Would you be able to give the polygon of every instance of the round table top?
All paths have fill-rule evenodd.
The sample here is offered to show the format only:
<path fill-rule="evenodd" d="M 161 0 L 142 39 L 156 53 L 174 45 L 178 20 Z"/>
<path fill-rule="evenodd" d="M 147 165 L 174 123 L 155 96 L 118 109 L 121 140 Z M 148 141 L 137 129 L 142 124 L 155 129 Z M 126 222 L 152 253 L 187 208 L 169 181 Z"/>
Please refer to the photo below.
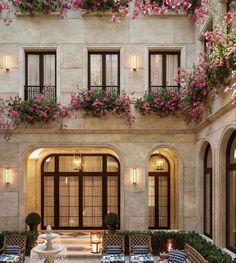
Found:
<path fill-rule="evenodd" d="M 45 245 L 46 244 L 40 244 L 38 245 L 32 249 L 32 252 L 42 255 L 46 256 L 50 256 L 55 255 L 61 252 L 65 249 L 65 246 L 64 246 L 60 244 L 53 244 L 53 245 L 52 249 L 47 249 Z"/>

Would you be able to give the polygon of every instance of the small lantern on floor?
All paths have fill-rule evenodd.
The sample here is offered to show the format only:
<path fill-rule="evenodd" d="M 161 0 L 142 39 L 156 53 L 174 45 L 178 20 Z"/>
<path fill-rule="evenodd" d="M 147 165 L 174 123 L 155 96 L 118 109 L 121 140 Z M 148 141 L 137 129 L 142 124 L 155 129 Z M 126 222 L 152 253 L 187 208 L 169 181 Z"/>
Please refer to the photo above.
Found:
<path fill-rule="evenodd" d="M 90 234 L 91 248 L 91 252 L 94 253 L 100 253 L 100 242 L 101 244 L 100 236 L 101 238 L 100 232 L 96 231 L 92 231 Z"/>
<path fill-rule="evenodd" d="M 173 240 L 172 239 L 168 239 L 167 242 L 167 247 L 166 248 L 168 249 L 166 249 L 168 253 L 174 248 Z"/>

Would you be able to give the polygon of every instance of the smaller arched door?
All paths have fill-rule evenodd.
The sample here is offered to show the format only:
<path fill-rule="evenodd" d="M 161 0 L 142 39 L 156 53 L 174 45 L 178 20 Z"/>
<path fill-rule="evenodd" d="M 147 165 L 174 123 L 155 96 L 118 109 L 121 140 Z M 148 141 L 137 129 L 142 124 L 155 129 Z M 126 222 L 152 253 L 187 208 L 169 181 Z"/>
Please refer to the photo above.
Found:
<path fill-rule="evenodd" d="M 210 144 L 208 144 L 205 151 L 204 158 L 204 234 L 210 238 L 212 238 L 212 190 L 213 186 L 212 179 L 212 152 Z"/>
<path fill-rule="evenodd" d="M 149 229 L 170 229 L 170 166 L 168 161 L 163 155 L 159 154 L 160 153 L 151 155 L 149 162 L 148 190 L 148 223 Z"/>
<path fill-rule="evenodd" d="M 235 253 L 236 253 L 236 130 L 231 136 L 228 143 L 226 154 L 226 247 Z"/>

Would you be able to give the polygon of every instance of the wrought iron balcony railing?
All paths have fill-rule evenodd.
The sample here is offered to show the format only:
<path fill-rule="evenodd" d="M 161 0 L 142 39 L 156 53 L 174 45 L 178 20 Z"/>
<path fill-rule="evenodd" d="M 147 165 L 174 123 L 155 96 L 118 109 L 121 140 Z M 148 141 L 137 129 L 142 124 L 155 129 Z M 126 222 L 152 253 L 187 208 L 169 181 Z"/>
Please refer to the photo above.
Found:
<path fill-rule="evenodd" d="M 56 86 L 46 86 L 48 87 L 42 86 L 25 86 L 24 89 L 24 96 L 25 100 L 29 100 L 33 98 L 37 93 L 41 93 L 45 95 L 49 100 L 53 100 L 56 101 Z"/>

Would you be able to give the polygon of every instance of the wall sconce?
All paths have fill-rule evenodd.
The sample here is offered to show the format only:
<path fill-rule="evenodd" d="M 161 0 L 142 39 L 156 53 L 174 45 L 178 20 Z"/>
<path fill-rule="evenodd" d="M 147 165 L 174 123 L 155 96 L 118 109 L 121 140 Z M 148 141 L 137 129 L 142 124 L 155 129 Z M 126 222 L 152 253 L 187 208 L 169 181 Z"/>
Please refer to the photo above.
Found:
<path fill-rule="evenodd" d="M 5 59 L 5 69 L 7 73 L 10 69 L 9 68 L 9 58 L 6 54 Z"/>
<path fill-rule="evenodd" d="M 132 180 L 133 184 L 137 184 L 137 168 L 133 168 Z"/>
<path fill-rule="evenodd" d="M 5 182 L 7 185 L 10 184 L 10 170 L 11 169 L 7 168 L 5 170 Z"/>
<path fill-rule="evenodd" d="M 234 150 L 234 159 L 236 159 L 236 147 Z"/>
<path fill-rule="evenodd" d="M 132 64 L 133 71 L 136 71 L 137 69 L 137 55 L 133 55 L 132 61 L 133 59 Z"/>

